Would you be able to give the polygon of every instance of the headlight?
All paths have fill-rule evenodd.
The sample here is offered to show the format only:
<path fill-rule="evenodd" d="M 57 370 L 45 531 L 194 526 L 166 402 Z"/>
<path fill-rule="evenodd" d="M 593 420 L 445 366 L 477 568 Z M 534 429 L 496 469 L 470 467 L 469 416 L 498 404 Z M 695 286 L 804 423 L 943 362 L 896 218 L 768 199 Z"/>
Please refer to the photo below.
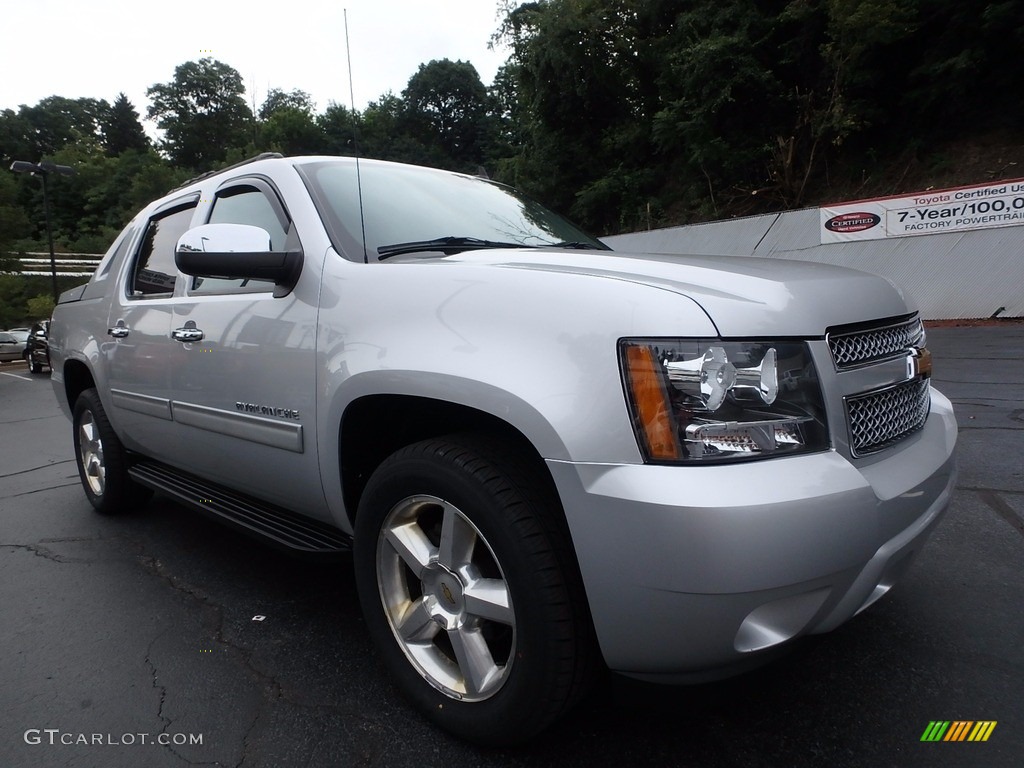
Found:
<path fill-rule="evenodd" d="M 731 342 L 714 339 L 628 339 L 620 342 L 619 351 L 625 389 L 639 444 L 648 461 L 663 462 L 724 461 L 819 451 L 829 448 L 825 411 L 816 372 L 805 343 L 786 341 Z"/>

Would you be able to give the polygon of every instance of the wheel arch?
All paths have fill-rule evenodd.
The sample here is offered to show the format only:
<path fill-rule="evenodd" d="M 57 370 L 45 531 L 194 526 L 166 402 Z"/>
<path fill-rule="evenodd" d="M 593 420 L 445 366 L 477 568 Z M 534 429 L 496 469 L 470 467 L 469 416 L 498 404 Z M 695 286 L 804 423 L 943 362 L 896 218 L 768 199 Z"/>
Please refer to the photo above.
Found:
<path fill-rule="evenodd" d="M 68 359 L 63 366 L 63 380 L 66 399 L 69 410 L 73 410 L 77 399 L 83 391 L 96 386 L 95 380 L 89 367 L 82 361 L 75 359 Z"/>
<path fill-rule="evenodd" d="M 427 439 L 457 433 L 474 433 L 491 437 L 513 447 L 536 472 L 557 502 L 559 498 L 553 478 L 543 458 L 532 442 L 514 425 L 494 415 L 467 405 L 422 396 L 402 394 L 371 394 L 354 399 L 344 410 L 338 433 L 338 451 L 342 495 L 348 520 L 353 526 L 360 498 L 373 471 L 389 456 L 402 447 Z"/>

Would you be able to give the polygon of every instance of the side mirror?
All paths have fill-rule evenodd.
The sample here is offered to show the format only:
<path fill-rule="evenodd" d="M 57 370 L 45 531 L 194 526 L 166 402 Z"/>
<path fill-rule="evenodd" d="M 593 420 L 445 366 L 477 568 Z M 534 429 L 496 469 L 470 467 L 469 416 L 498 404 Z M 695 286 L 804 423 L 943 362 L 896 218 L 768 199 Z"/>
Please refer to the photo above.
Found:
<path fill-rule="evenodd" d="M 303 261 L 302 251 L 272 251 L 270 235 L 267 231 L 256 226 L 226 223 L 200 225 L 187 231 L 179 238 L 175 250 L 175 263 L 181 272 L 196 277 L 232 279 L 254 279 L 269 280 L 275 283 L 274 297 L 284 297 L 293 289 L 298 280 Z"/>

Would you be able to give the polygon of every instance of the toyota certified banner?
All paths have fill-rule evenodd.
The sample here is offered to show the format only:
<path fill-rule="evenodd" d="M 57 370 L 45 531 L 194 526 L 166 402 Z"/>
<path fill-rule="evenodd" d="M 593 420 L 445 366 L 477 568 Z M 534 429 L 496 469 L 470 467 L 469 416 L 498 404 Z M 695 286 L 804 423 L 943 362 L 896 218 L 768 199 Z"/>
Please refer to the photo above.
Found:
<path fill-rule="evenodd" d="M 1024 224 L 1024 179 L 983 185 L 923 192 L 906 196 L 871 199 L 820 208 L 821 240 L 822 244 L 972 230 Z"/>

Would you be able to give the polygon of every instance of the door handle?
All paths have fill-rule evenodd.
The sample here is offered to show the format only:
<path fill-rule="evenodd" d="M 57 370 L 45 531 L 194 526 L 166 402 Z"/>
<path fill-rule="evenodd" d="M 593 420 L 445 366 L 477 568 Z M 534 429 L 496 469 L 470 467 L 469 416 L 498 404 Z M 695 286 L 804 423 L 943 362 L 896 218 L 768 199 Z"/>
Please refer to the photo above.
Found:
<path fill-rule="evenodd" d="M 195 322 L 190 320 L 186 322 L 184 327 L 176 329 L 171 332 L 171 337 L 178 341 L 186 343 L 201 341 L 204 337 L 204 332 L 196 328 Z"/>
<path fill-rule="evenodd" d="M 130 332 L 130 328 L 126 327 L 123 320 L 118 320 L 114 327 L 108 328 L 107 332 L 109 336 L 118 339 L 127 337 Z"/>

